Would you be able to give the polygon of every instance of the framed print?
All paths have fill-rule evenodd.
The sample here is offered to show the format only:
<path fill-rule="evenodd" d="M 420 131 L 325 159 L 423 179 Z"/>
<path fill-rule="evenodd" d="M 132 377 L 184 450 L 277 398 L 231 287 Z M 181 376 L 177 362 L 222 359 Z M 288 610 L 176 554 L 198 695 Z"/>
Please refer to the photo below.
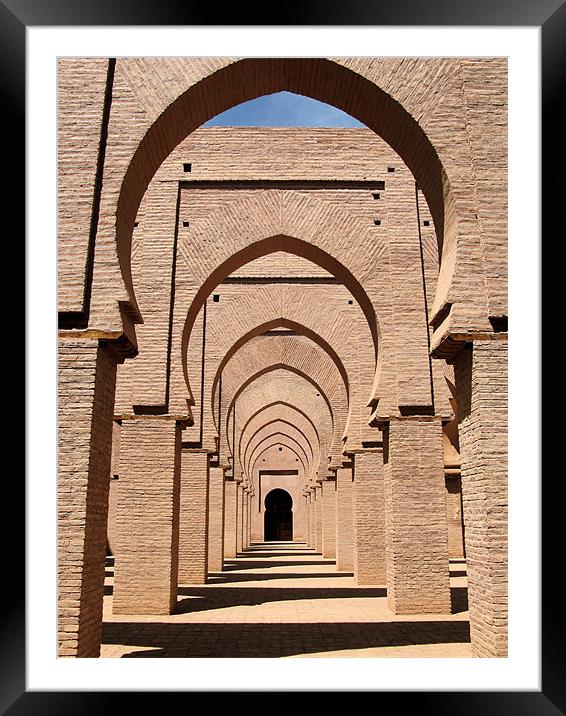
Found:
<path fill-rule="evenodd" d="M 559 561 L 559 540 L 548 535 L 561 483 L 542 508 L 539 357 L 539 217 L 556 215 L 558 185 L 540 176 L 538 131 L 544 139 L 543 152 L 559 145 L 557 104 L 563 91 L 565 10 L 559 2 L 530 6 L 406 8 L 312 7 L 272 27 L 237 16 L 236 24 L 210 25 L 207 12 L 146 4 L 112 6 L 14 2 L 1 5 L 4 100 L 11 136 L 26 125 L 26 488 L 13 479 L 10 504 L 26 504 L 26 530 L 8 531 L 14 596 L 2 624 L 2 708 L 7 714 L 98 712 L 129 691 L 158 692 L 377 692 L 441 713 L 506 713 L 563 713 L 563 652 L 549 578 Z M 317 126 L 273 124 L 222 114 L 264 99 L 252 111 L 269 113 L 280 94 L 316 101 L 348 115 L 326 114 Z M 11 171 L 4 184 L 9 206 L 20 206 L 21 188 Z M 506 369 L 510 380 L 509 453 L 507 446 Z M 507 321 L 507 233 L 509 237 L 509 328 Z M 356 587 L 359 613 L 347 613 Z M 51 322 L 54 297 L 58 304 L 57 332 Z M 507 459 L 509 463 L 509 531 L 507 523 Z"/>

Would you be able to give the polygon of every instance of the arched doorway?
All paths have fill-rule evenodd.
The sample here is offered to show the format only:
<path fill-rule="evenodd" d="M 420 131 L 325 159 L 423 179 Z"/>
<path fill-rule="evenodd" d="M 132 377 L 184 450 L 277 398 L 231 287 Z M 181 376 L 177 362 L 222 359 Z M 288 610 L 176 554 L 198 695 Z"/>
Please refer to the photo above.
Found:
<path fill-rule="evenodd" d="M 282 489 L 274 489 L 269 492 L 265 499 L 264 528 L 264 541 L 293 541 L 293 514 L 292 510 L 293 502 L 290 494 L 286 491 Z"/>

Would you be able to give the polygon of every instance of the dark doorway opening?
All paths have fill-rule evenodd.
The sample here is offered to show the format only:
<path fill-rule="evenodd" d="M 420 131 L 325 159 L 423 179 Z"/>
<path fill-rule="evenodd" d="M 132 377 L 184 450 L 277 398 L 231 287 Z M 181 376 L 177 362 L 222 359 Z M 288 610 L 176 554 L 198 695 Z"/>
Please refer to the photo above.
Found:
<path fill-rule="evenodd" d="M 291 496 L 288 492 L 282 489 L 274 489 L 269 492 L 265 499 L 264 528 L 264 541 L 293 541 L 293 519 L 292 506 L 293 504 Z"/>

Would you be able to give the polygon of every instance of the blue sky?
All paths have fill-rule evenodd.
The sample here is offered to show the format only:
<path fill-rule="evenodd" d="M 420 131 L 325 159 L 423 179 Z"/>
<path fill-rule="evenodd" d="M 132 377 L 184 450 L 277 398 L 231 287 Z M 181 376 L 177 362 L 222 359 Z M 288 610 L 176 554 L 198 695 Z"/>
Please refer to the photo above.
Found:
<path fill-rule="evenodd" d="M 307 97 L 284 91 L 264 96 L 238 105 L 214 117 L 201 126 L 285 126 L 308 127 L 364 127 L 360 122 L 344 112 L 332 106 Z"/>

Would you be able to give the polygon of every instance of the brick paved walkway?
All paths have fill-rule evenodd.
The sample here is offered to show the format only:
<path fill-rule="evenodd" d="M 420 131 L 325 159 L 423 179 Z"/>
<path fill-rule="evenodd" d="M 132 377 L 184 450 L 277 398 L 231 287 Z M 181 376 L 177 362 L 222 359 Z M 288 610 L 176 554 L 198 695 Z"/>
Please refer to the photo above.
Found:
<path fill-rule="evenodd" d="M 113 576 L 112 558 L 108 560 L 101 657 L 107 657 L 379 657 L 471 657 L 467 606 L 466 567 L 463 560 L 450 561 L 453 614 L 396 616 L 387 609 L 385 588 L 380 586 L 357 586 L 351 573 L 337 573 L 334 560 L 325 559 L 304 545 L 293 543 L 268 543 L 255 545 L 236 559 L 228 561 L 224 572 L 212 574 L 207 585 L 183 585 L 179 587 L 177 612 L 169 616 L 112 616 L 111 599 Z"/>

